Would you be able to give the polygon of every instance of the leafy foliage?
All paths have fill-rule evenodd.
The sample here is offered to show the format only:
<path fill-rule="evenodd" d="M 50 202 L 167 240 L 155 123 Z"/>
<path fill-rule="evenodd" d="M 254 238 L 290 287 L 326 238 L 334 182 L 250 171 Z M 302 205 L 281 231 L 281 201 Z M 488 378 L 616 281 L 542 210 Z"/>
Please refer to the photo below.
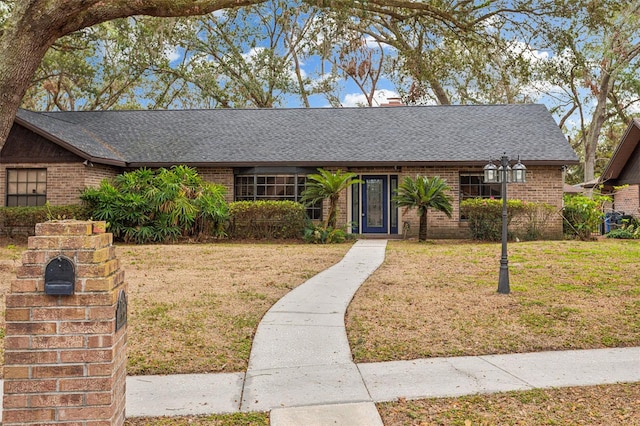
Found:
<path fill-rule="evenodd" d="M 358 179 L 356 174 L 351 172 L 342 172 L 340 169 L 333 173 L 323 169 L 318 169 L 318 174 L 307 175 L 307 186 L 302 195 L 301 201 L 309 205 L 313 205 L 320 201 L 327 199 L 329 200 L 329 210 L 325 228 L 330 228 L 335 229 L 337 224 L 338 204 L 340 193 L 352 185 L 363 182 Z"/>
<path fill-rule="evenodd" d="M 417 175 L 415 179 L 407 177 L 401 182 L 393 199 L 399 207 L 405 207 L 408 209 L 416 208 L 420 219 L 419 236 L 419 241 L 423 241 L 427 239 L 427 214 L 429 207 L 446 214 L 448 218 L 452 217 L 452 197 L 445 192 L 452 190 L 443 179 L 437 176 L 431 178 L 424 176 Z"/>
<path fill-rule="evenodd" d="M 533 240 L 537 240 L 543 237 L 545 226 L 551 216 L 557 213 L 557 209 L 556 207 L 546 203 L 528 203 L 523 201 L 522 208 L 518 220 L 523 221 L 524 233 L 522 236 L 524 240 L 532 241 Z"/>
<path fill-rule="evenodd" d="M 229 207 L 231 219 L 231 227 L 228 234 L 232 238 L 267 239 L 290 238 L 301 238 L 305 224 L 306 216 L 305 208 L 302 204 L 292 201 L 282 200 L 284 201 L 241 201 L 231 203 Z"/>
<path fill-rule="evenodd" d="M 225 190 L 223 186 L 204 182 L 194 169 L 184 166 L 175 166 L 170 169 L 162 168 L 155 171 L 148 169 L 140 169 L 117 176 L 113 181 L 103 180 L 98 188 L 86 188 L 81 197 L 93 213 L 94 218 L 107 221 L 110 230 L 116 238 L 135 243 L 162 242 L 182 236 L 195 236 L 206 234 L 218 237 L 224 236 L 228 215 L 228 206 L 224 198 Z"/>
<path fill-rule="evenodd" d="M 5 235 L 10 236 L 18 234 L 24 234 L 33 235 L 35 230 L 35 224 L 49 220 L 55 220 L 72 219 L 85 220 L 90 218 L 91 214 L 89 210 L 84 206 L 78 205 L 54 206 L 48 205 L 37 207 L 0 207 L 0 227 Z"/>
<path fill-rule="evenodd" d="M 623 223 L 621 227 L 610 231 L 606 235 L 607 238 L 624 239 L 640 239 L 640 220 L 632 217 L 623 219 Z"/>
<path fill-rule="evenodd" d="M 487 241 L 500 241 L 502 237 L 502 199 L 489 199 L 475 198 L 464 200 L 460 206 L 462 215 L 468 220 L 471 237 L 476 240 Z M 507 201 L 507 226 L 509 227 L 512 222 L 517 221 L 519 226 L 517 230 L 509 230 L 509 238 L 516 236 L 521 237 L 526 240 L 538 240 L 544 235 L 543 229 L 548 220 L 556 211 L 555 207 L 545 203 L 531 203 L 513 199 Z"/>
<path fill-rule="evenodd" d="M 348 233 L 345 228 L 337 228 L 337 229 L 309 223 L 304 232 L 304 239 L 306 243 L 321 244 L 341 243 L 356 238 L 353 235 Z"/>
<path fill-rule="evenodd" d="M 585 241 L 592 239 L 592 233 L 596 231 L 603 218 L 603 212 L 602 207 L 605 202 L 611 202 L 610 198 L 605 196 L 595 195 L 591 198 L 581 195 L 567 195 L 564 197 L 563 220 L 563 228 L 565 235 L 573 236 Z"/>

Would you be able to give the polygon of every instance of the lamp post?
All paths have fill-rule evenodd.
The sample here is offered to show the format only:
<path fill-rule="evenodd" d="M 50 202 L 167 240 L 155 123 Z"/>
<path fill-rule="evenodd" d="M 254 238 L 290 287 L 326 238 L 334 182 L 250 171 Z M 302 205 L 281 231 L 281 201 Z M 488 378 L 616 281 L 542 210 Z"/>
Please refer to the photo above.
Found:
<path fill-rule="evenodd" d="M 505 294 L 510 294 L 510 288 L 508 263 L 507 240 L 508 231 L 507 228 L 508 219 L 507 208 L 507 183 L 513 182 L 518 183 L 526 182 L 526 167 L 521 163 L 519 158 L 512 170 L 509 164 L 510 160 L 505 152 L 500 159 L 500 167 L 496 167 L 491 160 L 484 168 L 484 179 L 485 183 L 501 183 L 502 211 L 502 248 L 498 286 L 498 293 Z"/>

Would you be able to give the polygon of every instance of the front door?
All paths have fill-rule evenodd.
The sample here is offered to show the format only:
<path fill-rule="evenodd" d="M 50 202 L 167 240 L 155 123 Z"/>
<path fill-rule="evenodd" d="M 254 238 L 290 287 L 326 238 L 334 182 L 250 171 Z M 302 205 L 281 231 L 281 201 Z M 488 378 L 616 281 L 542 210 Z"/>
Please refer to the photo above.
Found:
<path fill-rule="evenodd" d="M 362 233 L 388 233 L 388 191 L 387 182 L 388 176 L 364 176 L 362 179 Z"/>

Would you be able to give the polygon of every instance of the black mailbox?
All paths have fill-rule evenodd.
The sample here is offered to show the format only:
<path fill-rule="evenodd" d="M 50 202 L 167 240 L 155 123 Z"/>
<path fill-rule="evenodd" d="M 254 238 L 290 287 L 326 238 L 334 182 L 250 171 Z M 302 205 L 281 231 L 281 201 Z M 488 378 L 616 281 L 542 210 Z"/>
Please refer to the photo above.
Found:
<path fill-rule="evenodd" d="M 52 295 L 74 295 L 75 277 L 75 272 L 73 263 L 69 259 L 59 256 L 50 261 L 47 265 L 45 271 L 45 294 Z"/>

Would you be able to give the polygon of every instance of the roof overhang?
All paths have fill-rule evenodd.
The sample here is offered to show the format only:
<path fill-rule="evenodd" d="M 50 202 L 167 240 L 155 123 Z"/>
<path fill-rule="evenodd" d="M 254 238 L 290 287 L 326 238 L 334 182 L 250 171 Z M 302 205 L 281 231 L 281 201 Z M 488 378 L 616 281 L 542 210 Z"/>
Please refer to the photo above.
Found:
<path fill-rule="evenodd" d="M 613 154 L 600 178 L 600 182 L 605 183 L 609 181 L 612 183 L 617 180 L 632 154 L 634 152 L 640 141 L 640 119 L 634 118 L 627 128 L 620 142 L 616 148 Z"/>
<path fill-rule="evenodd" d="M 92 156 L 63 140 L 49 133 L 25 120 L 17 116 L 14 118 L 14 124 L 17 124 L 42 137 L 78 156 L 93 163 L 123 167 L 126 166 L 126 162 L 116 160 L 97 157 Z"/>
<path fill-rule="evenodd" d="M 268 162 L 190 162 L 180 163 L 189 166 L 202 168 L 206 167 L 215 168 L 242 168 L 265 167 L 296 167 L 309 168 L 356 167 L 458 167 L 483 167 L 488 163 L 485 161 L 413 161 L 409 162 L 387 161 L 311 161 L 307 162 L 277 161 L 272 161 Z M 522 161 L 527 166 L 542 166 L 561 167 L 570 165 L 579 164 L 579 161 L 568 160 L 568 161 L 561 160 L 545 161 L 538 160 L 536 161 Z M 126 167 L 135 168 L 147 167 L 151 168 L 166 167 L 170 167 L 176 165 L 176 163 L 168 162 L 133 162 L 125 164 Z M 100 163 L 99 159 L 94 162 Z"/>

